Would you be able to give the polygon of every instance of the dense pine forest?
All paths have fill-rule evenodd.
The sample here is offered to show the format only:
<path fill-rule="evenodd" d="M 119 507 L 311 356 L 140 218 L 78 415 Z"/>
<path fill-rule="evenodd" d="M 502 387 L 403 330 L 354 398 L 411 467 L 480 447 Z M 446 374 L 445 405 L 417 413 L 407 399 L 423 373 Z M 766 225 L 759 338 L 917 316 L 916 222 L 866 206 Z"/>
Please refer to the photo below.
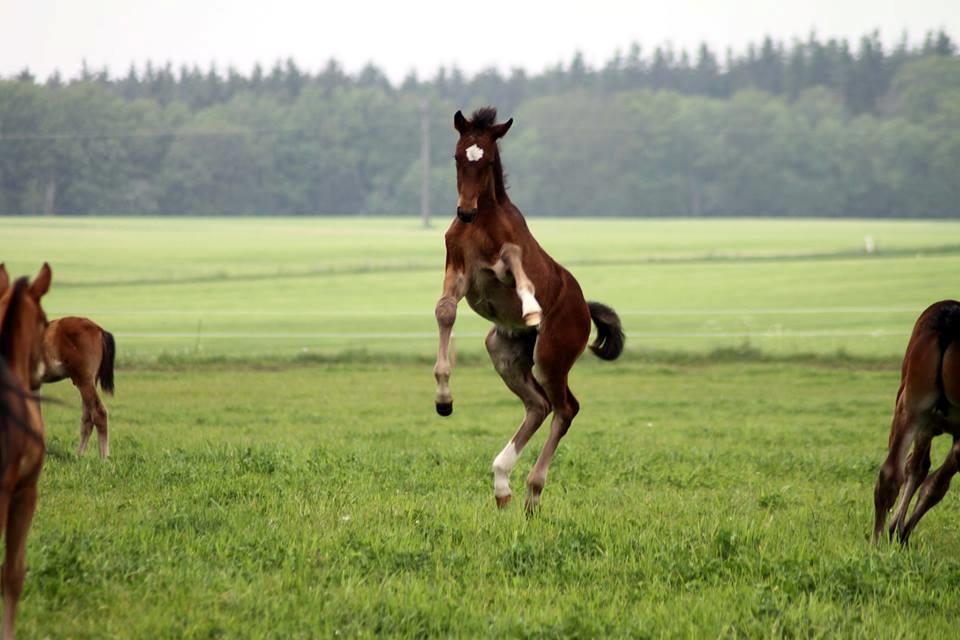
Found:
<path fill-rule="evenodd" d="M 428 79 L 412 75 L 395 85 L 374 65 L 349 75 L 334 61 L 311 73 L 289 60 L 249 71 L 150 64 L 117 75 L 86 67 L 76 78 L 36 78 L 29 70 L 0 80 L 0 214 L 413 214 L 421 210 L 421 117 L 428 119 L 431 206 L 438 217 L 451 213 L 455 200 L 452 113 L 491 104 L 516 123 L 502 145 L 514 201 L 529 214 L 644 216 L 833 216 L 954 217 L 960 215 L 960 57 L 948 34 L 931 32 L 921 43 L 885 47 L 878 33 L 853 42 L 818 37 L 787 43 L 766 39 L 741 51 L 715 52 L 705 45 L 692 52 L 633 45 L 594 69 L 579 54 L 541 73 L 486 71 L 470 76 L 446 67 Z"/>

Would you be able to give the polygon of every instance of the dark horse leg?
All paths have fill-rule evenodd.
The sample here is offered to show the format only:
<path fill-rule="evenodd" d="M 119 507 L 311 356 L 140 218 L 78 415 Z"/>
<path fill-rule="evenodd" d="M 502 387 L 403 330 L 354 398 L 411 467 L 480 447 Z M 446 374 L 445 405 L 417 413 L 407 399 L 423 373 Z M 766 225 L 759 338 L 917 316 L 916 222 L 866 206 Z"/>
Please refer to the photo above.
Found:
<path fill-rule="evenodd" d="M 942 466 L 929 476 L 922 485 L 916 507 L 900 533 L 900 539 L 902 544 L 906 545 L 913 529 L 926 512 L 937 504 L 944 496 L 949 488 L 951 480 L 960 467 L 960 440 L 955 439 L 952 448 L 948 453 Z"/>
<path fill-rule="evenodd" d="M 554 412 L 549 435 L 527 480 L 528 488 L 525 506 L 528 514 L 532 514 L 538 506 L 549 468 L 560 441 L 567 432 L 578 412 L 580 405 L 568 386 L 569 371 L 585 348 L 590 333 L 590 318 L 585 304 L 569 303 L 552 310 L 541 326 L 541 332 L 535 350 L 535 359 L 540 375 L 542 385 Z"/>
<path fill-rule="evenodd" d="M 550 411 L 550 405 L 545 392 L 532 374 L 534 346 L 537 338 L 536 332 L 511 335 L 495 327 L 486 336 L 486 347 L 496 370 L 510 390 L 522 400 L 525 408 L 524 419 L 513 437 L 493 461 L 494 489 L 497 506 L 502 508 L 510 502 L 512 495 L 509 483 L 509 477 L 525 445 L 539 428 Z"/>

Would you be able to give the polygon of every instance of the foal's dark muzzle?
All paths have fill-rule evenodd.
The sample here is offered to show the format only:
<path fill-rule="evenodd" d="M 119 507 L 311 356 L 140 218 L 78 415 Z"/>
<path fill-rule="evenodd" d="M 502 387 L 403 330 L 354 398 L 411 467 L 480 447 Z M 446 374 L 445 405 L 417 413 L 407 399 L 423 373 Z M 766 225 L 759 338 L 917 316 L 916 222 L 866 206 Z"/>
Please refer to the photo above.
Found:
<path fill-rule="evenodd" d="M 456 212 L 458 218 L 465 223 L 470 223 L 476 218 L 478 211 L 477 207 L 467 212 L 458 206 Z"/>

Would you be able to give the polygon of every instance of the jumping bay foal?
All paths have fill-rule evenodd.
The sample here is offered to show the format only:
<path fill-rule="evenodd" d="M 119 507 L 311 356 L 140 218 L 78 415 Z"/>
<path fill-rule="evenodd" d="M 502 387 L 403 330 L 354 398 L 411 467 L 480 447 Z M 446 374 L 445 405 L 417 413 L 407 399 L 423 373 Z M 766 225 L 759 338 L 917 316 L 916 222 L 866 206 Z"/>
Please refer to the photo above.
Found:
<path fill-rule="evenodd" d="M 567 383 L 569 371 L 588 344 L 591 318 L 597 327 L 597 337 L 590 349 L 600 358 L 613 361 L 623 351 L 624 337 L 619 318 L 612 309 L 596 302 L 587 303 L 575 278 L 542 249 L 529 230 L 524 218 L 507 195 L 498 142 L 512 126 L 512 120 L 496 124 L 496 109 L 484 107 L 467 120 L 458 110 L 453 121 L 459 136 L 455 152 L 458 195 L 456 216 L 445 235 L 446 263 L 442 295 L 435 308 L 439 329 L 439 350 L 434 372 L 437 383 L 436 410 L 442 417 L 452 414 L 453 402 L 449 386 L 451 371 L 451 337 L 459 301 L 465 297 L 472 310 L 495 324 L 486 337 L 486 346 L 495 368 L 510 390 L 522 400 L 527 414 L 516 433 L 493 462 L 494 490 L 497 505 L 504 508 L 512 497 L 508 478 L 524 447 L 551 411 L 554 415 L 550 433 L 527 480 L 526 510 L 531 513 L 537 508 L 553 455 L 580 408 Z"/>
<path fill-rule="evenodd" d="M 5 555 L 0 582 L 2 586 L 4 604 L 2 630 L 4 640 L 14 639 L 16 608 L 22 591 L 25 574 L 25 551 L 27 535 L 34 515 L 37 499 L 37 485 L 45 452 L 43 423 L 38 400 L 30 393 L 39 383 L 43 368 L 42 341 L 47 319 L 39 302 L 50 286 L 51 270 L 46 263 L 32 284 L 22 277 L 11 286 L 1 281 L 3 292 L 0 296 L 0 376 L 0 392 L 3 408 L 0 427 L 0 529 L 5 537 Z M 6 280 L 5 271 L 0 280 Z"/>
<path fill-rule="evenodd" d="M 890 538 L 897 535 L 902 544 L 907 544 L 911 533 L 922 516 L 943 498 L 960 466 L 960 301 L 946 300 L 933 304 L 922 313 L 915 324 L 904 358 L 888 446 L 888 455 L 880 471 L 875 490 L 875 523 L 873 538 L 876 543 L 882 535 L 887 514 L 899 493 L 900 497 L 888 529 Z M 932 437 L 948 432 L 953 437 L 953 444 L 942 466 L 928 476 Z M 907 515 L 911 501 L 919 488 L 919 498 L 908 520 Z"/>

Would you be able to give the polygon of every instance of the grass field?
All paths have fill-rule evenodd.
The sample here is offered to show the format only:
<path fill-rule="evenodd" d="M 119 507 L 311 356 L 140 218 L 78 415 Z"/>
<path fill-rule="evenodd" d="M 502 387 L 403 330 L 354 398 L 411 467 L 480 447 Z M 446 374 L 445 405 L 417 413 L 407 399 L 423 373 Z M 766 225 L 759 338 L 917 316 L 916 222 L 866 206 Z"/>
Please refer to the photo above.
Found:
<path fill-rule="evenodd" d="M 117 334 L 120 367 L 111 411 L 112 459 L 76 458 L 79 402 L 66 382 L 44 391 L 68 404 L 47 406 L 48 454 L 28 557 L 30 567 L 19 620 L 22 637 L 346 637 L 379 635 L 479 637 L 949 637 L 960 623 L 960 502 L 953 493 L 921 522 L 909 550 L 868 545 L 874 476 L 883 457 L 901 354 L 916 314 L 935 299 L 959 296 L 960 222 L 531 220 L 543 245 L 572 269 L 589 296 L 619 309 L 628 334 L 628 353 L 616 364 L 584 357 L 570 383 L 584 406 L 551 468 L 540 514 L 528 520 L 517 502 L 504 513 L 494 509 L 489 464 L 520 422 L 521 409 L 482 356 L 483 323 L 462 304 L 458 327 L 460 360 L 451 381 L 457 409 L 449 420 L 433 413 L 434 314 L 442 267 L 442 229 L 421 230 L 413 222 L 394 219 L 22 219 L 0 218 L 0 257 L 14 273 L 34 273 L 44 258 L 54 266 L 54 288 L 45 304 L 50 315 L 87 314 Z M 544 436 L 539 433 L 512 477 L 517 496 Z M 863 254 L 865 235 L 874 237 L 877 253 Z M 940 441 L 933 454 L 938 465 L 947 447 Z"/>

